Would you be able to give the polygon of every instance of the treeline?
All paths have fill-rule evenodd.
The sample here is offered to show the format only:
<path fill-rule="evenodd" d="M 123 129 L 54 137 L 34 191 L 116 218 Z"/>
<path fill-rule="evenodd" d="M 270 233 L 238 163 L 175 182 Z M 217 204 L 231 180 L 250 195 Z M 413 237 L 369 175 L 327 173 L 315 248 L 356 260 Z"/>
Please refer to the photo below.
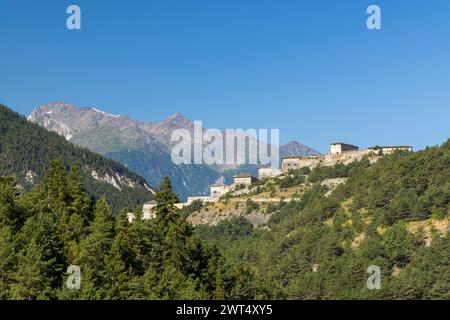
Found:
<path fill-rule="evenodd" d="M 384 225 L 390 225 L 396 222 L 406 220 L 423 220 L 431 217 L 442 218 L 448 214 L 450 210 L 449 204 L 450 200 L 450 139 L 440 147 L 427 148 L 426 150 L 408 155 L 397 153 L 391 156 L 383 158 L 368 170 L 358 171 L 351 175 L 348 184 L 340 190 L 342 197 L 353 195 L 354 199 L 354 210 L 365 208 L 372 213 L 377 224 Z"/>
<path fill-rule="evenodd" d="M 366 159 L 348 166 L 320 167 L 308 172 L 304 169 L 293 176 L 308 175 L 307 181 L 315 183 L 310 190 L 304 193 L 300 201 L 293 201 L 275 211 L 268 224 L 268 230 L 252 228 L 251 224 L 242 218 L 223 222 L 214 227 L 200 226 L 196 231 L 203 240 L 216 244 L 229 261 L 243 263 L 256 269 L 257 280 L 263 292 L 268 292 L 270 298 L 293 299 L 450 299 L 450 237 L 448 233 L 450 208 L 450 139 L 445 144 L 412 154 L 398 153 L 383 158 L 371 166 Z M 367 288 L 368 266 L 378 266 L 381 271 L 381 287 L 378 291 Z M 319 184 L 323 179 L 344 177 L 348 180 L 328 195 L 328 188 Z M 413 232 L 409 223 L 426 222 L 441 222 L 443 226 L 440 231 L 425 225 Z"/>
<path fill-rule="evenodd" d="M 97 199 L 103 196 L 107 197 L 115 212 L 123 208 L 128 208 L 132 209 L 151 199 L 151 194 L 144 186 L 145 180 L 122 165 L 116 162 L 103 157 L 84 148 L 79 147 L 67 141 L 62 137 L 28 121 L 22 116 L 0 104 L 0 176 L 13 175 L 24 189 L 28 190 L 37 182 L 43 178 L 45 170 L 49 167 L 52 161 L 61 157 L 65 159 L 67 167 L 78 162 L 83 183 L 89 195 Z M 106 173 L 113 177 L 116 173 L 131 180 L 135 184 L 133 188 L 125 184 L 120 185 L 121 191 L 110 184 L 95 180 L 91 174 L 94 169 L 99 176 L 104 177 Z M 27 172 L 32 175 L 27 177 Z"/>
<path fill-rule="evenodd" d="M 142 209 L 135 211 L 136 218 L 129 223 L 126 210 L 114 215 L 105 197 L 94 203 L 84 189 L 79 169 L 75 166 L 67 173 L 63 160 L 55 160 L 45 174 L 41 183 L 29 192 L 22 192 L 17 187 L 17 181 L 10 177 L 0 177 L 0 299 L 228 299 L 252 299 L 258 297 L 259 292 L 255 283 L 252 269 L 241 265 L 228 263 L 215 247 L 207 245 L 194 234 L 193 229 L 178 213 L 174 205 L 178 200 L 171 187 L 170 181 L 166 178 L 155 198 L 158 202 L 156 220 L 142 220 Z M 75 265 L 81 270 L 81 285 L 78 289 L 69 285 L 73 280 L 66 272 L 68 267 Z"/>

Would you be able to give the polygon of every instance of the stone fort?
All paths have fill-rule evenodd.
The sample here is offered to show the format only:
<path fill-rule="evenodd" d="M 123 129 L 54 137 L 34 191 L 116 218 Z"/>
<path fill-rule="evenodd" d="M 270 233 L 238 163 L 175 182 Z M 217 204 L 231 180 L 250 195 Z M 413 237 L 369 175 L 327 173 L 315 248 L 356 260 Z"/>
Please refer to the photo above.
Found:
<path fill-rule="evenodd" d="M 375 146 L 360 150 L 358 146 L 353 145 L 341 142 L 330 143 L 330 150 L 329 154 L 323 156 L 291 157 L 286 157 L 282 159 L 282 172 L 287 172 L 293 169 L 299 169 L 304 167 L 313 168 L 320 165 L 325 166 L 332 166 L 339 163 L 346 164 L 360 160 L 367 156 L 367 157 L 371 163 L 375 162 L 383 155 L 391 154 L 398 151 L 412 152 L 412 146 Z"/>
<path fill-rule="evenodd" d="M 218 201 L 222 196 L 241 187 L 250 188 L 253 182 L 266 179 L 272 177 L 276 177 L 293 170 L 307 167 L 311 169 L 318 166 L 332 166 L 339 163 L 346 164 L 360 160 L 366 156 L 371 163 L 376 162 L 382 155 L 391 154 L 397 151 L 401 151 L 412 152 L 412 146 L 376 146 L 361 150 L 357 146 L 340 142 L 330 144 L 330 153 L 323 156 L 314 155 L 305 157 L 294 156 L 292 157 L 286 157 L 282 159 L 282 169 L 280 169 L 263 166 L 258 169 L 258 178 L 254 177 L 247 173 L 240 173 L 234 177 L 234 181 L 232 185 L 227 185 L 222 182 L 217 183 L 211 186 L 209 196 L 198 196 L 188 197 L 187 202 L 175 204 L 176 207 L 180 209 L 191 204 L 195 201 L 199 201 L 203 203 L 214 202 Z M 143 219 L 153 219 L 157 216 L 154 210 L 157 205 L 156 201 L 151 201 L 144 204 L 143 211 Z M 134 218 L 134 213 L 128 213 L 128 220 L 131 222 Z"/>

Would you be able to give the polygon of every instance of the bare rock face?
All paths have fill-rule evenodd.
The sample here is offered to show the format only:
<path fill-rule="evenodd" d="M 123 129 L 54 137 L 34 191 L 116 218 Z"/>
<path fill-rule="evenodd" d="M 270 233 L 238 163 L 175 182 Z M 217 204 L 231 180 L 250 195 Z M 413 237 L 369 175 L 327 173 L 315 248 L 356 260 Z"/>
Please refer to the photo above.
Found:
<path fill-rule="evenodd" d="M 57 120 L 53 115 L 52 117 L 53 110 L 49 108 L 37 108 L 27 117 L 28 121 L 39 124 L 43 127 L 50 131 L 55 132 L 69 140 L 74 136 L 74 132 L 69 126 L 62 122 Z"/>
<path fill-rule="evenodd" d="M 272 215 L 263 212 L 263 210 L 254 210 L 250 213 L 246 213 L 245 202 L 241 202 L 239 206 L 235 206 L 235 203 L 229 204 L 219 203 L 214 206 L 208 206 L 188 216 L 187 221 L 194 225 L 207 225 L 212 226 L 216 225 L 222 221 L 227 220 L 233 218 L 237 218 L 241 217 L 247 220 L 256 228 L 265 228 Z"/>
<path fill-rule="evenodd" d="M 307 146 L 296 141 L 292 141 L 280 147 L 280 158 L 290 156 L 309 156 L 316 155 L 320 156 L 321 154 L 317 151 L 308 146 Z"/>
<path fill-rule="evenodd" d="M 119 115 L 113 115 L 102 111 L 93 107 L 82 108 L 78 108 L 70 104 L 62 102 L 53 102 L 37 108 L 32 112 L 28 118 L 28 120 L 42 125 L 39 120 L 45 119 L 52 120 L 52 123 L 65 125 L 76 133 L 91 130 L 105 125 L 118 126 L 127 126 L 135 124 L 136 122 L 132 120 L 127 116 Z"/>

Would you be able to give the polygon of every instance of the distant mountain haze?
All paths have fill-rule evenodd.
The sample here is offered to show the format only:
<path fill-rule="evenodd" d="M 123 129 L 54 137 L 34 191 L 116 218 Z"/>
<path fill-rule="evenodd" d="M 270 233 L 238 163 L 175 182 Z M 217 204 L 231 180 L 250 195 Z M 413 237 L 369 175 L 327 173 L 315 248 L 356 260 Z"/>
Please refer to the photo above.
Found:
<path fill-rule="evenodd" d="M 177 129 L 187 129 L 192 135 L 194 128 L 194 123 L 177 112 L 161 122 L 142 122 L 134 120 L 126 115 L 113 115 L 92 107 L 80 108 L 73 105 L 61 102 L 56 102 L 44 105 L 33 110 L 28 117 L 29 121 L 36 123 L 48 130 L 56 132 L 72 142 L 117 161 L 125 165 L 146 179 L 151 186 L 158 186 L 164 176 L 169 176 L 172 181 L 174 189 L 182 199 L 192 195 L 206 194 L 209 190 L 209 186 L 222 177 L 229 183 L 235 174 L 244 170 L 256 175 L 258 165 L 216 165 L 210 166 L 201 164 L 175 165 L 171 159 L 171 147 L 175 145 L 171 140 L 172 132 Z M 280 147 L 280 156 L 304 156 L 321 153 L 296 141 L 292 141 L 285 145 Z"/>

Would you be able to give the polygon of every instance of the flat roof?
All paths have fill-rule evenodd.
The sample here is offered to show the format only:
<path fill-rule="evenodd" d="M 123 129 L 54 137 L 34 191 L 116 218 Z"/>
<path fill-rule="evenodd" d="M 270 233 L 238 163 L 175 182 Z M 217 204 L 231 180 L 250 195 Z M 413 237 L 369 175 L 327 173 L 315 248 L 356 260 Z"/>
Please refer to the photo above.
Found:
<path fill-rule="evenodd" d="M 223 187 L 227 185 L 223 183 L 216 183 L 210 186 L 213 187 Z"/>
<path fill-rule="evenodd" d="M 337 144 L 349 146 L 357 148 L 359 148 L 358 146 L 347 143 L 341 142 L 333 142 L 335 143 L 330 143 L 330 145 L 335 145 Z"/>
<path fill-rule="evenodd" d="M 256 178 L 254 177 L 248 173 L 241 173 L 239 174 L 234 176 L 234 178 Z"/>

